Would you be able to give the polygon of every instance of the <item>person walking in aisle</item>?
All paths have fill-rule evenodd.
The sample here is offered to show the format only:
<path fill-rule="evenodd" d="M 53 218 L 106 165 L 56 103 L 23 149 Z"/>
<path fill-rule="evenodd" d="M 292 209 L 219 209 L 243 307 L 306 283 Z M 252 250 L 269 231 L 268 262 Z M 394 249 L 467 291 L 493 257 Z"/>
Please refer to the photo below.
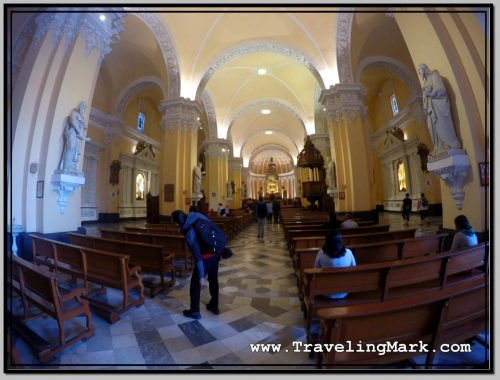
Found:
<path fill-rule="evenodd" d="M 259 201 L 256 206 L 256 213 L 258 224 L 258 238 L 259 242 L 264 242 L 264 226 L 266 221 L 267 213 L 267 207 L 265 203 L 264 202 L 262 197 L 259 197 Z"/>
<path fill-rule="evenodd" d="M 403 219 L 405 221 L 404 226 L 408 227 L 409 226 L 409 222 L 410 214 L 412 207 L 412 201 L 409 196 L 409 193 L 406 193 L 405 198 L 402 203 L 402 209 L 401 207 Z"/>

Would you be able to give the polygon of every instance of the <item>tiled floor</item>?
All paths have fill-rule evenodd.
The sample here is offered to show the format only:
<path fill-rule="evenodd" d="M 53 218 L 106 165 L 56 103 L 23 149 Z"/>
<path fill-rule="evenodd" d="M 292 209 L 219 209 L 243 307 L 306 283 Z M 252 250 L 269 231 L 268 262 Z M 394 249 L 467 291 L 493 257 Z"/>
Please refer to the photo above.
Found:
<path fill-rule="evenodd" d="M 32 369 L 94 370 L 143 369 L 169 371 L 189 368 L 225 370 L 230 369 L 274 370 L 315 369 L 315 361 L 303 352 L 293 352 L 292 342 L 297 341 L 305 342 L 304 320 L 297 296 L 296 283 L 283 239 L 283 233 L 280 225 L 266 225 L 265 243 L 257 242 L 257 224 L 242 230 L 230 244 L 235 256 L 227 260 L 222 260 L 219 273 L 220 289 L 220 315 L 214 315 L 202 308 L 202 320 L 186 319 L 181 312 L 189 306 L 189 277 L 178 278 L 175 286 L 152 299 L 147 297 L 144 305 L 124 313 L 118 322 L 111 325 L 96 315 L 92 317 L 96 328 L 95 335 L 86 341 L 77 343 L 56 356 L 49 366 L 40 366 L 25 343 L 15 336 L 15 346 L 21 354 L 23 364 Z M 454 368 L 464 368 L 467 364 L 478 364 L 485 360 L 485 350 L 477 343 L 473 343 L 473 353 L 444 355 L 440 357 L 441 362 Z M 51 318 L 39 318 L 29 324 L 44 336 L 53 339 L 57 336 L 57 326 Z M 252 352 L 250 345 L 257 343 L 271 343 L 283 345 L 279 353 L 260 353 Z M 393 229 L 403 228 L 400 214 L 382 213 L 380 223 L 390 223 Z M 433 233 L 441 221 L 433 218 L 432 225 L 420 228 L 418 216 L 412 216 L 410 227 L 414 225 L 419 228 L 419 233 Z M 76 329 L 84 322 L 82 318 L 66 324 L 66 329 Z M 108 289 L 108 300 L 120 301 L 120 294 Z M 87 233 L 96 235 L 99 225 L 86 225 Z M 206 284 L 202 292 L 202 305 L 210 300 Z"/>

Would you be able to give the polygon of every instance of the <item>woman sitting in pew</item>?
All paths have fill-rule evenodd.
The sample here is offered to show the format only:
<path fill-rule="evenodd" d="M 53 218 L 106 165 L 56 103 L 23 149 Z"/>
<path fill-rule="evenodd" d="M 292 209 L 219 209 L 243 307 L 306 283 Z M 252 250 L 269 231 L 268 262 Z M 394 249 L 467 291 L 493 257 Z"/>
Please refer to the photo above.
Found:
<path fill-rule="evenodd" d="M 329 230 L 325 237 L 325 242 L 322 249 L 320 249 L 316 255 L 314 267 L 317 268 L 342 267 L 347 267 L 356 266 L 356 262 L 351 250 L 347 248 L 343 245 L 341 232 L 337 230 Z M 333 293 L 325 296 L 332 299 L 336 299 L 345 298 L 349 293 Z"/>
<path fill-rule="evenodd" d="M 459 215 L 454 219 L 456 229 L 457 231 L 454 236 L 452 241 L 451 250 L 457 250 L 462 249 L 473 246 L 478 244 L 478 239 L 467 218 L 465 215 Z"/>

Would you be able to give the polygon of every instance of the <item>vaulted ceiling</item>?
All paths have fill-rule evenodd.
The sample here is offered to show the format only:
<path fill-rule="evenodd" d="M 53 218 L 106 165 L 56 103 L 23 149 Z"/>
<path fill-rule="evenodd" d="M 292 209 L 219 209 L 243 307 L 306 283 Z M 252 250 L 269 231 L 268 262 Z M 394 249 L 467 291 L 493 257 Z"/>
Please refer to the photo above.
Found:
<path fill-rule="evenodd" d="M 305 136 L 316 132 L 314 116 L 320 107 L 317 101 L 321 90 L 338 83 L 337 56 L 337 23 L 338 9 L 332 7 L 302 8 L 284 7 L 244 8 L 226 7 L 186 8 L 179 7 L 157 8 L 151 13 L 142 12 L 148 8 L 125 8 L 129 13 L 124 20 L 124 31 L 103 64 L 99 76 L 93 105 L 105 112 L 113 113 L 125 91 L 138 87 L 141 96 L 159 104 L 168 92 L 171 97 L 181 96 L 202 102 L 208 114 L 202 137 L 229 139 L 234 157 L 241 157 L 245 167 L 258 167 L 250 164 L 261 155 L 263 147 L 272 152 L 286 152 L 293 162 L 303 147 Z M 381 13 L 355 15 L 353 29 L 357 35 L 351 42 L 357 60 L 374 56 L 402 56 L 405 64 L 410 59 L 394 20 Z M 380 31 L 389 30 L 396 38 L 397 46 L 385 47 L 388 37 Z M 149 86 L 137 86 L 142 81 L 149 81 Z M 369 77 L 367 81 L 380 82 L 377 78 Z M 384 38 L 369 38 L 371 34 Z"/>

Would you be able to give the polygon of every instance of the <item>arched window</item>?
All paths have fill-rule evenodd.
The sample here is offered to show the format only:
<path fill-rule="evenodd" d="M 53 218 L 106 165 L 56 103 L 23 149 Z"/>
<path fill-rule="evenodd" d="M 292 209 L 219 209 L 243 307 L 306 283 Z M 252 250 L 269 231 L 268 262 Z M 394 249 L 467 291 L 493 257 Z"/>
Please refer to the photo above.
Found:
<path fill-rule="evenodd" d="M 135 184 L 136 182 L 136 200 L 144 200 L 145 184 L 145 179 L 143 174 L 142 173 L 138 173 L 140 174 L 137 174 Z"/>
<path fill-rule="evenodd" d="M 393 116 L 396 116 L 399 112 L 399 107 L 397 101 L 396 96 L 394 93 L 390 98 L 390 100 Z"/>

